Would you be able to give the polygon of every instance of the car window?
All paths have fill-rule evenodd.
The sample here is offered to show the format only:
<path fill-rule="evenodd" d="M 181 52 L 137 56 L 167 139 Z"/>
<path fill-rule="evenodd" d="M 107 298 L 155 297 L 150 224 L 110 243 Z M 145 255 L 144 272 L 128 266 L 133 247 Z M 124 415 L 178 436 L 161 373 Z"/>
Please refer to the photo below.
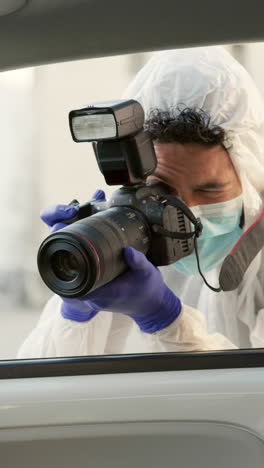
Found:
<path fill-rule="evenodd" d="M 236 298 L 238 314 L 242 311 L 239 317 L 220 307 L 214 309 L 214 303 L 208 291 L 208 303 L 212 300 L 212 311 L 197 315 L 193 310 L 199 310 L 199 293 L 204 280 L 194 286 L 193 296 L 189 298 L 185 315 L 195 325 L 178 348 L 174 343 L 184 326 L 184 317 L 170 336 L 169 326 L 163 326 L 161 318 L 159 329 L 140 328 L 132 317 L 121 314 L 114 314 L 91 307 L 96 318 L 89 315 L 87 320 L 81 315 L 80 306 L 72 302 L 73 315 L 62 317 L 60 301 L 43 282 L 37 269 L 37 255 L 40 244 L 48 235 L 49 229 L 40 219 L 40 211 L 54 204 L 68 204 L 75 198 L 81 203 L 88 201 L 98 189 L 105 190 L 108 199 L 118 187 L 107 185 L 97 163 L 91 143 L 76 144 L 71 137 L 68 118 L 69 111 L 96 102 L 118 100 L 141 67 L 149 60 L 154 53 L 136 54 L 69 62 L 1 73 L 0 78 L 0 90 L 2 101 L 1 125 L 2 149 L 1 185 L 2 215 L 0 273 L 1 334 L 0 359 L 14 359 L 25 341 L 29 339 L 24 358 L 70 356 L 90 353 L 86 342 L 93 343 L 93 354 L 119 354 L 121 349 L 131 349 L 135 352 L 161 352 L 164 345 L 167 351 L 219 350 L 219 334 L 223 336 L 221 348 L 253 347 L 251 339 L 254 333 L 254 347 L 262 347 L 260 333 L 256 323 L 251 323 L 247 309 L 257 307 L 258 314 L 262 311 L 261 295 L 256 291 L 258 306 L 252 305 L 249 296 L 243 296 L 244 308 Z M 262 95 L 264 92 L 262 58 L 264 44 L 231 45 L 225 48 L 250 72 Z M 213 187 L 196 188 L 198 202 L 190 205 L 200 205 L 198 196 L 212 197 L 206 205 L 217 202 Z M 162 274 L 171 291 L 175 290 L 174 277 L 166 267 L 162 267 Z M 72 271 L 76 267 L 69 257 L 62 256 L 58 261 L 58 270 L 65 266 Z M 188 343 L 196 339 L 194 331 L 203 328 L 201 340 L 196 343 L 194 348 L 188 349 Z M 177 285 L 188 302 L 182 275 Z M 135 301 L 147 292 L 138 288 L 135 292 Z M 96 336 L 93 330 L 90 320 L 96 322 Z M 238 338 L 236 324 L 237 320 L 241 321 Z M 38 348 L 34 346 L 39 339 L 42 343 Z M 210 337 L 204 341 L 204 333 L 209 333 Z M 118 295 L 118 289 L 111 292 L 113 296 Z M 136 340 L 135 345 L 131 347 L 131 341 Z M 229 333 L 228 327 L 236 331 Z M 39 349 L 30 353 L 29 349 Z"/>

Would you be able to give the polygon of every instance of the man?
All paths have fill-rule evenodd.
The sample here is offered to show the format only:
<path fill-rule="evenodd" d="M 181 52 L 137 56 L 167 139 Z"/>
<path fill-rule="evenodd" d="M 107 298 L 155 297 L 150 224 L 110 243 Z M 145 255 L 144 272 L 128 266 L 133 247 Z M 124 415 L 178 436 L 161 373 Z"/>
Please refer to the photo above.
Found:
<path fill-rule="evenodd" d="M 172 193 L 180 196 L 203 222 L 204 230 L 197 242 L 202 270 L 210 284 L 218 287 L 218 275 L 223 260 L 242 233 L 258 215 L 262 205 L 261 193 L 264 188 L 264 114 L 262 101 L 251 79 L 244 69 L 221 47 L 210 47 L 162 52 L 155 55 L 141 71 L 127 90 L 126 95 L 141 102 L 147 116 L 146 127 L 153 136 L 158 162 L 155 177 L 168 185 Z M 239 288 L 232 292 L 212 292 L 198 274 L 194 253 L 171 266 L 161 268 L 162 275 L 142 254 L 127 246 L 123 251 L 130 271 L 81 299 L 61 299 L 54 296 L 46 307 L 37 327 L 26 340 L 17 357 L 30 357 L 140 352 L 228 349 L 238 347 L 263 346 L 264 308 L 262 252 L 252 262 Z M 57 206 L 43 212 L 43 220 L 54 229 L 62 227 L 59 221 L 74 215 L 71 207 Z M 99 191 L 95 196 L 99 198 L 103 195 Z"/>

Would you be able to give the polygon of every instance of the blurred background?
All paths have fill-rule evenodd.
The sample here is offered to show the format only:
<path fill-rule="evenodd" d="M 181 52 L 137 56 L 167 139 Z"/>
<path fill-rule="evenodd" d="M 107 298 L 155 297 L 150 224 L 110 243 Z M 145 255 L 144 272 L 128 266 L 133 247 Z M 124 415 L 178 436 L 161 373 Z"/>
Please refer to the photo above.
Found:
<path fill-rule="evenodd" d="M 1 117 L 0 115 L 2 163 L 0 175 L 1 208 L 2 226 L 0 233 L 0 359 L 13 359 L 26 336 L 36 324 L 45 303 L 51 294 L 39 277 L 36 262 L 37 251 L 40 243 L 48 233 L 47 227 L 40 221 L 39 214 L 42 208 L 55 203 L 68 203 L 75 197 L 81 202 L 88 200 L 97 188 L 104 189 L 108 197 L 115 188 L 106 186 L 104 179 L 99 170 L 90 143 L 77 144 L 72 141 L 68 124 L 68 111 L 96 101 L 119 99 L 129 82 L 152 54 L 134 54 L 130 55 L 76 61 L 2 73 L 0 75 Z M 257 44 L 231 45 L 226 47 L 252 76 L 263 96 L 264 92 L 264 43 Z"/>

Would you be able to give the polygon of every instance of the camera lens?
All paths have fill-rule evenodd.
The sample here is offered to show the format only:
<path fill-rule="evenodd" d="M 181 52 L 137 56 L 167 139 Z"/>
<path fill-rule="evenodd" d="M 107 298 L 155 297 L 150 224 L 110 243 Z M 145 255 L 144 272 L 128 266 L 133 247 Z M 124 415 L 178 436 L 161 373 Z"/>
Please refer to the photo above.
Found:
<path fill-rule="evenodd" d="M 147 223 L 139 211 L 125 207 L 113 207 L 78 221 L 48 236 L 41 245 L 38 254 L 38 266 L 41 277 L 48 287 L 57 294 L 64 297 L 80 297 L 97 288 L 109 282 L 128 269 L 122 250 L 127 246 L 132 246 L 144 253 L 148 251 L 150 240 L 150 231 Z"/>
<path fill-rule="evenodd" d="M 59 250 L 52 255 L 50 260 L 52 269 L 54 273 L 60 280 L 65 281 L 71 281 L 77 278 L 79 273 L 78 269 L 79 267 L 77 259 L 73 254 L 65 250 Z"/>
<path fill-rule="evenodd" d="M 40 247 L 38 254 L 38 265 L 40 274 L 43 280 L 50 289 L 57 294 L 66 297 L 77 297 L 81 295 L 82 291 L 86 291 L 90 289 L 96 280 L 100 266 L 95 250 L 92 245 L 88 243 L 80 237 L 66 228 L 55 233 L 46 238 Z"/>

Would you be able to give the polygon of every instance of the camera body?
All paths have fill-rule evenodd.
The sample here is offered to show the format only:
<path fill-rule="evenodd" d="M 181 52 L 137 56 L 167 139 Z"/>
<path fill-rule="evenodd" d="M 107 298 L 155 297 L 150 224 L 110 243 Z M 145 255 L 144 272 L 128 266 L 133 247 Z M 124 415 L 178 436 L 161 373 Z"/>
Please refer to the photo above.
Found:
<path fill-rule="evenodd" d="M 38 265 L 40 274 L 43 280 L 52 291 L 64 297 L 80 297 L 112 280 L 128 269 L 123 254 L 124 247 L 131 246 L 143 252 L 153 265 L 160 266 L 169 265 L 190 254 L 194 248 L 194 237 L 198 235 L 202 227 L 182 200 L 170 194 L 169 187 L 162 183 L 154 181 L 146 181 L 147 177 L 154 172 L 157 162 L 152 141 L 148 133 L 143 130 L 144 116 L 143 110 L 138 102 L 131 100 L 112 103 L 101 103 L 70 112 L 70 126 L 73 139 L 78 142 L 92 141 L 99 168 L 109 185 L 124 185 L 115 191 L 108 202 L 92 200 L 81 205 L 75 200 L 70 203 L 77 207 L 77 215 L 73 218 L 65 221 L 66 227 L 50 235 L 42 242 L 38 254 Z M 103 137 L 99 139 L 101 124 Z"/>
<path fill-rule="evenodd" d="M 139 229 L 142 246 L 149 261 L 157 266 L 164 266 L 174 263 L 181 258 L 189 254 L 193 249 L 193 238 L 177 239 L 163 235 L 153 229 L 154 226 L 158 226 L 169 232 L 186 233 L 191 233 L 191 224 L 181 209 L 170 205 L 165 195 L 169 195 L 168 187 L 162 183 L 153 181 L 137 186 L 125 186 L 115 191 L 108 202 L 100 201 L 91 201 L 80 206 L 76 200 L 73 204 L 79 208 L 78 213 L 76 217 L 66 223 L 69 224 L 113 208 L 126 209 L 126 213 L 127 221 L 125 226 L 120 226 L 121 231 L 131 224 L 133 224 L 137 218 L 143 222 L 136 228 Z"/>
<path fill-rule="evenodd" d="M 168 265 L 191 253 L 194 247 L 190 221 L 180 208 L 170 204 L 169 195 L 166 191 L 166 187 L 161 183 L 151 183 L 138 186 L 125 186 L 115 191 L 108 202 L 93 200 L 81 205 L 76 201 L 72 202 L 78 209 L 78 213 L 73 219 L 63 221 L 69 226 L 48 236 L 41 244 L 38 255 L 38 262 L 39 270 L 43 280 L 52 291 L 64 297 L 80 297 L 112 280 L 127 270 L 123 254 L 124 247 L 131 246 L 143 252 L 152 263 L 157 266 Z M 170 233 L 176 233 L 180 238 L 169 237 Z M 163 235 L 159 230 L 164 231 L 167 235 Z"/>

